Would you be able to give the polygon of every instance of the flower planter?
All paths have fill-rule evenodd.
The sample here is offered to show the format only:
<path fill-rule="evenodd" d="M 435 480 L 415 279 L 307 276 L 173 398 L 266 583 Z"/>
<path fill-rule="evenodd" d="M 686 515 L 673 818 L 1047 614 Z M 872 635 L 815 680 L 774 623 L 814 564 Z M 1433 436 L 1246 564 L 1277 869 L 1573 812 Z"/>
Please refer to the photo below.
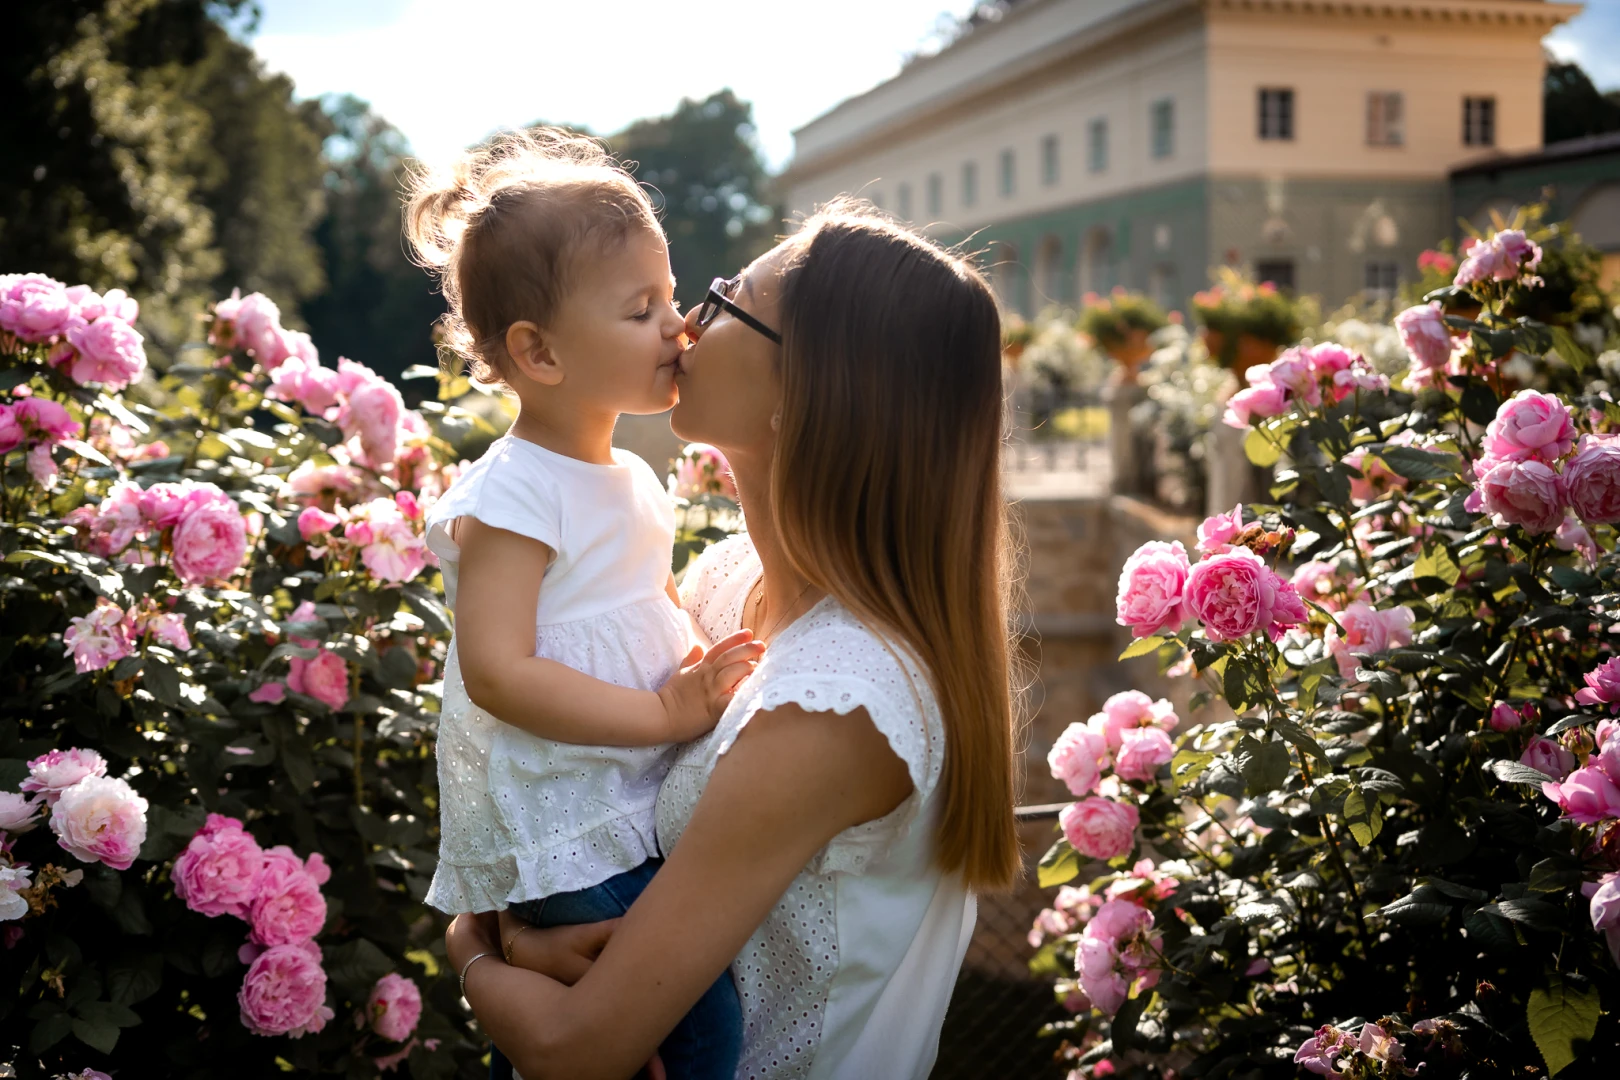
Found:
<path fill-rule="evenodd" d="M 1153 349 L 1147 344 L 1148 331 L 1140 328 L 1127 329 L 1124 339 L 1104 348 L 1109 357 L 1119 363 L 1121 368 L 1121 382 L 1136 383 L 1138 369 L 1151 354 Z"/>

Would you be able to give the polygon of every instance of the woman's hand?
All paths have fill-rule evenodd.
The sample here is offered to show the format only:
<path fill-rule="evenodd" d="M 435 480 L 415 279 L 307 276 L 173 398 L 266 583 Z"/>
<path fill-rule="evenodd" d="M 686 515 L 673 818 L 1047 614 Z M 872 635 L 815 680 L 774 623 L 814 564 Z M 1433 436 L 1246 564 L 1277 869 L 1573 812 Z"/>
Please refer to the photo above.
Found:
<path fill-rule="evenodd" d="M 498 961 L 503 961 L 496 912 L 488 912 L 477 914 L 462 914 L 455 917 L 447 929 L 445 938 L 447 960 L 454 973 L 461 976 L 469 960 L 481 953 L 490 953 Z"/>
<path fill-rule="evenodd" d="M 619 924 L 619 918 L 594 923 L 544 928 L 537 928 L 505 910 L 499 914 L 498 929 L 500 943 L 510 948 L 511 962 L 514 966 L 538 972 L 567 985 L 573 985 L 589 970 Z"/>

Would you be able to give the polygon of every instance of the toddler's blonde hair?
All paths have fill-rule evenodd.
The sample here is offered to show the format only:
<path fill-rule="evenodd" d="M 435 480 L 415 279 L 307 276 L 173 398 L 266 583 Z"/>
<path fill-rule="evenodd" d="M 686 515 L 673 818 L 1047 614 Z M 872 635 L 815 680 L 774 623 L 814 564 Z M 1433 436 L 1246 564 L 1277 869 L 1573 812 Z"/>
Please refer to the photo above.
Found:
<path fill-rule="evenodd" d="M 450 309 L 441 321 L 443 347 L 480 385 L 505 386 L 511 363 L 504 344 L 507 327 L 522 319 L 549 326 L 567 294 L 579 259 L 591 251 L 609 251 L 639 229 L 663 235 L 649 196 L 599 141 L 564 130 L 544 127 L 502 134 L 457 158 L 446 169 L 414 171 L 410 178 L 404 217 L 406 235 L 417 262 L 437 275 Z"/>

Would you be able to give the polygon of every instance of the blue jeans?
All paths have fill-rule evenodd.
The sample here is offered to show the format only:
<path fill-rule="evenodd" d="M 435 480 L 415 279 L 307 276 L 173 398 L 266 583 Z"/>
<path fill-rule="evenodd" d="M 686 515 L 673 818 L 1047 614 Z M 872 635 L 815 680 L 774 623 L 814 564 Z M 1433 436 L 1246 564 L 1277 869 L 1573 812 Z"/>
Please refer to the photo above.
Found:
<path fill-rule="evenodd" d="M 670 1080 L 733 1080 L 740 1061 L 742 1046 L 742 1018 L 739 998 L 729 970 L 710 987 L 661 1044 L 658 1052 Z M 651 880 L 663 860 L 655 858 L 590 888 L 512 905 L 511 913 L 537 926 L 544 927 L 590 923 L 623 916 Z M 492 1044 L 490 1080 L 512 1080 L 513 1070 L 510 1061 Z"/>

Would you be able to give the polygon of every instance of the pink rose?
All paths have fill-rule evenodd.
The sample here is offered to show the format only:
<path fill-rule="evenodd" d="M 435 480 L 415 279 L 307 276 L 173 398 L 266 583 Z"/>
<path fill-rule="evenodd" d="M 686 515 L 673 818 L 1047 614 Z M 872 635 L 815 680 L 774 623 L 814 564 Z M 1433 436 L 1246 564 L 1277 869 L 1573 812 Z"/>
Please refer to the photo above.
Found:
<path fill-rule="evenodd" d="M 392 971 L 378 981 L 368 998 L 367 1009 L 373 1030 L 383 1038 L 402 1043 L 412 1034 L 419 1020 L 422 1008 L 421 992 L 413 981 Z"/>
<path fill-rule="evenodd" d="M 1589 911 L 1594 930 L 1602 931 L 1620 928 L 1620 873 L 1609 873 L 1593 886 L 1590 895 Z"/>
<path fill-rule="evenodd" d="M 255 838 L 245 831 L 241 820 L 210 813 L 203 828 L 197 832 L 175 862 L 171 875 L 176 894 L 192 910 L 208 916 L 231 915 L 245 920 L 257 891 L 258 879 L 264 864 L 264 853 Z"/>
<path fill-rule="evenodd" d="M 13 406 L 15 419 L 29 435 L 31 441 L 55 444 L 67 439 L 78 439 L 82 433 L 82 426 L 74 420 L 63 406 L 47 398 L 29 396 Z"/>
<path fill-rule="evenodd" d="M 398 583 L 410 580 L 426 565 L 426 544 L 400 510 L 396 502 L 386 499 L 377 499 L 358 509 L 345 530 L 345 538 L 362 546 L 361 558 L 368 571 L 379 581 Z"/>
<path fill-rule="evenodd" d="M 1542 253 L 1538 245 L 1530 241 L 1521 230 L 1504 230 L 1486 241 L 1471 238 L 1465 242 L 1461 250 L 1464 257 L 1454 280 L 1454 285 L 1460 288 L 1484 281 L 1513 281 L 1522 273 L 1533 271 L 1539 264 Z"/>
<path fill-rule="evenodd" d="M 319 933 L 326 920 L 327 906 L 315 876 L 284 846 L 265 851 L 246 916 L 251 925 L 250 938 L 254 943 L 270 946 L 292 944 L 312 938 Z M 318 864 L 324 868 L 324 859 Z"/>
<path fill-rule="evenodd" d="M 321 965 L 320 949 L 312 942 L 273 946 L 253 960 L 238 995 L 241 1022 L 253 1034 L 267 1036 L 289 1035 L 297 1037 L 320 1031 L 335 1014 L 325 1003 L 327 976 Z"/>
<path fill-rule="evenodd" d="M 1148 782 L 1154 781 L 1160 767 L 1169 763 L 1175 755 L 1174 746 L 1166 733 L 1156 727 L 1128 729 L 1122 733 L 1122 746 L 1115 756 L 1114 770 L 1121 779 Z"/>
<path fill-rule="evenodd" d="M 1256 386 L 1249 386 L 1233 394 L 1229 400 L 1222 421 L 1229 426 L 1243 428 L 1252 426 L 1254 418 L 1265 418 L 1279 415 L 1287 410 L 1288 397 L 1285 389 L 1269 382 Z"/>
<path fill-rule="evenodd" d="M 1429 369 L 1442 369 L 1450 360 L 1454 345 L 1450 329 L 1446 324 L 1441 306 L 1437 301 L 1408 308 L 1397 315 L 1394 322 L 1402 343 L 1410 355 L 1414 366 Z"/>
<path fill-rule="evenodd" d="M 1577 763 L 1575 756 L 1556 741 L 1541 735 L 1531 739 L 1520 759 L 1522 763 L 1551 777 L 1556 781 L 1561 781 L 1568 777 L 1575 768 Z"/>
<path fill-rule="evenodd" d="M 1542 253 L 1539 245 L 1528 239 L 1522 230 L 1505 230 L 1496 234 L 1492 242 L 1499 246 L 1508 262 L 1516 267 L 1522 267 L 1526 272 L 1538 268 Z"/>
<path fill-rule="evenodd" d="M 1094 791 L 1100 779 L 1100 765 L 1108 757 L 1105 739 L 1082 723 L 1071 723 L 1055 742 L 1047 758 L 1052 777 L 1063 780 L 1072 795 L 1083 796 Z"/>
<path fill-rule="evenodd" d="M 704 495 L 718 495 L 734 500 L 738 497 L 728 461 L 720 450 L 705 443 L 689 443 L 681 450 L 667 483 L 672 496 L 692 501 Z"/>
<path fill-rule="evenodd" d="M 240 567 L 246 555 L 247 542 L 245 521 L 234 501 L 227 498 L 204 502 L 189 509 L 174 530 L 172 541 L 172 565 L 177 576 L 187 585 L 228 577 Z"/>
<path fill-rule="evenodd" d="M 43 487 L 50 488 L 58 474 L 58 467 L 53 457 L 51 444 L 41 443 L 30 448 L 26 456 L 26 468 L 33 480 Z"/>
<path fill-rule="evenodd" d="M 406 519 L 413 521 L 420 522 L 423 516 L 423 510 L 416 496 L 410 490 L 402 490 L 395 493 L 394 500 L 397 506 Z"/>
<path fill-rule="evenodd" d="M 73 657 L 76 671 L 82 673 L 104 669 L 130 654 L 133 650 L 128 617 L 124 611 L 104 598 L 98 598 L 97 605 L 89 614 L 70 619 L 68 628 L 62 633 L 65 652 Z"/>
<path fill-rule="evenodd" d="M 1337 617 L 1344 634 L 1330 623 L 1324 634 L 1324 644 L 1337 663 L 1341 674 L 1345 679 L 1353 678 L 1358 665 L 1357 656 L 1377 653 L 1411 644 L 1411 628 L 1415 620 L 1415 612 L 1401 604 L 1387 609 L 1376 609 L 1364 602 L 1358 601 L 1347 606 Z"/>
<path fill-rule="evenodd" d="M 0 792 L 0 832 L 15 834 L 27 833 L 38 824 L 37 816 L 44 801 L 13 792 Z"/>
<path fill-rule="evenodd" d="M 1098 938 L 1116 943 L 1143 934 L 1152 928 L 1155 921 L 1153 915 L 1142 906 L 1125 900 L 1109 900 L 1102 904 L 1087 925 L 1084 936 Z"/>
<path fill-rule="evenodd" d="M 144 534 L 143 492 L 138 486 L 126 480 L 115 483 L 95 511 L 88 528 L 88 545 L 91 550 L 106 557 L 121 552 L 138 536 Z"/>
<path fill-rule="evenodd" d="M 264 683 L 249 693 L 249 700 L 257 703 L 272 704 L 280 703 L 285 697 L 285 687 L 282 682 L 273 681 Z"/>
<path fill-rule="evenodd" d="M 1499 461 L 1524 461 L 1533 459 L 1550 463 L 1565 455 L 1575 444 L 1576 436 L 1571 412 L 1557 396 L 1526 388 L 1500 406 L 1496 416 L 1488 426 L 1482 445 L 1486 456 Z"/>
<path fill-rule="evenodd" d="M 1566 465 L 1563 475 L 1563 486 L 1570 505 L 1578 516 L 1587 522 L 1609 524 L 1620 522 L 1620 436 L 1596 437 L 1582 436 L 1577 454 Z"/>
<path fill-rule="evenodd" d="M 99 383 L 109 390 L 118 390 L 138 378 L 145 369 L 147 363 L 142 336 L 128 323 L 113 315 L 104 315 L 85 325 L 74 325 L 68 332 L 68 339 L 77 351 L 69 368 L 70 377 L 79 384 Z"/>
<path fill-rule="evenodd" d="M 277 366 L 271 375 L 272 384 L 266 395 L 280 400 L 300 404 L 308 413 L 322 415 L 338 404 L 338 374 L 300 356 L 292 356 Z"/>
<path fill-rule="evenodd" d="M 1492 730 L 1498 732 L 1505 732 L 1516 730 L 1522 726 L 1522 718 L 1518 711 L 1506 702 L 1496 702 L 1493 707 L 1489 719 L 1489 725 Z"/>
<path fill-rule="evenodd" d="M 1241 502 L 1229 513 L 1213 515 L 1205 519 L 1198 528 L 1196 549 L 1203 554 L 1212 554 L 1225 551 L 1244 530 L 1242 507 Z"/>
<path fill-rule="evenodd" d="M 1139 823 L 1139 813 L 1135 805 L 1096 796 L 1092 796 L 1068 806 L 1060 813 L 1060 826 L 1065 837 L 1076 851 L 1089 858 L 1109 859 L 1128 853 L 1134 842 L 1134 833 Z"/>
<path fill-rule="evenodd" d="M 89 324 L 104 316 L 111 316 L 132 325 L 138 317 L 139 305 L 121 289 L 113 289 L 102 295 L 96 294 L 89 286 L 80 284 L 66 289 L 66 295 L 74 307 L 77 319 Z"/>
<path fill-rule="evenodd" d="M 331 532 L 340 522 L 340 518 L 333 514 L 328 513 L 315 506 L 310 506 L 301 511 L 297 520 L 297 526 L 302 537 L 306 542 L 312 542 L 317 538 Z"/>
<path fill-rule="evenodd" d="M 1492 521 L 1499 529 L 1518 524 L 1531 534 L 1551 533 L 1564 521 L 1565 495 L 1562 478 L 1547 465 L 1538 460 L 1503 461 L 1493 466 L 1479 479 L 1477 488 L 1483 509 L 1491 515 Z"/>
<path fill-rule="evenodd" d="M 323 649 L 315 659 L 307 660 L 297 657 L 290 658 L 287 686 L 293 691 L 319 700 L 334 710 L 340 709 L 349 701 L 348 671 L 344 660 L 334 652 Z"/>
<path fill-rule="evenodd" d="M 1354 449 L 1342 458 L 1342 462 L 1361 474 L 1359 478 L 1354 476 L 1348 478 L 1353 501 L 1364 504 L 1374 501 L 1387 492 L 1405 487 L 1405 481 L 1387 468 L 1381 459 L 1364 446 Z"/>
<path fill-rule="evenodd" d="M 1106 939 L 1082 936 L 1077 951 L 1077 971 L 1082 988 L 1095 1008 L 1107 1015 L 1115 1014 L 1129 997 L 1130 983 L 1118 970 L 1118 953 Z"/>
<path fill-rule="evenodd" d="M 83 862 L 100 862 L 119 871 L 130 867 L 146 837 L 148 802 L 121 779 L 90 774 L 61 792 L 52 810 L 50 823 L 62 848 Z"/>
<path fill-rule="evenodd" d="M 1598 552 L 1597 546 L 1590 533 L 1572 514 L 1566 514 L 1565 518 L 1556 531 L 1554 537 L 1554 545 L 1561 550 L 1579 552 L 1588 559 L 1596 559 Z M 1566 484 L 1566 495 L 1569 494 Z"/>
<path fill-rule="evenodd" d="M 40 793 L 47 805 L 54 805 L 63 791 L 88 777 L 105 776 L 107 764 L 100 754 L 90 749 L 73 748 L 66 750 L 52 750 L 27 762 L 30 775 L 19 784 L 20 791 Z"/>
<path fill-rule="evenodd" d="M 1600 768 L 1586 767 L 1575 770 L 1562 783 L 1548 782 L 1543 784 L 1543 792 L 1557 804 L 1567 817 L 1580 824 L 1593 824 L 1602 820 L 1620 817 L 1620 789 Z"/>
<path fill-rule="evenodd" d="M 0 404 L 0 455 L 8 453 L 20 446 L 24 441 L 26 434 L 19 421 L 14 406 L 9 404 Z"/>
<path fill-rule="evenodd" d="M 285 357 L 280 336 L 279 309 L 269 298 L 260 293 L 254 293 L 236 302 L 235 318 L 235 342 L 258 357 L 262 355 L 276 358 L 271 363 L 278 362 Z M 216 306 L 216 318 L 220 309 Z"/>
<path fill-rule="evenodd" d="M 1309 351 L 1298 347 L 1287 349 L 1276 361 L 1268 365 L 1260 365 L 1259 370 L 1264 373 L 1257 376 L 1256 369 L 1252 367 L 1246 375 L 1251 387 L 1270 385 L 1283 389 L 1291 402 L 1296 401 L 1312 407 L 1321 405 L 1320 373 Z"/>
<path fill-rule="evenodd" d="M 1214 641 L 1234 640 L 1256 630 L 1265 630 L 1274 638 L 1280 636 L 1281 628 L 1304 621 L 1304 608 L 1291 586 L 1272 571 L 1258 555 L 1246 549 L 1240 548 L 1204 559 L 1192 567 L 1187 577 L 1184 592 L 1188 612 L 1203 623 L 1207 635 Z"/>
<path fill-rule="evenodd" d="M 147 628 L 157 642 L 181 651 L 189 650 L 191 645 L 183 616 L 177 613 L 162 613 L 150 617 L 147 621 Z"/>
<path fill-rule="evenodd" d="M 44 275 L 31 273 L 0 277 L 0 327 L 27 342 L 43 342 L 66 332 L 75 311 L 64 284 Z"/>
<path fill-rule="evenodd" d="M 405 409 L 402 397 L 393 385 L 377 376 L 352 390 L 337 420 L 346 437 L 358 435 L 366 464 L 378 469 L 393 463 L 397 449 L 400 423 Z"/>
<path fill-rule="evenodd" d="M 1349 584 L 1336 565 L 1314 559 L 1296 568 L 1290 582 L 1297 594 L 1316 603 L 1329 610 L 1336 610 L 1342 605 L 1333 595 Z"/>
<path fill-rule="evenodd" d="M 1131 628 L 1133 637 L 1144 637 L 1179 630 L 1186 618 L 1183 595 L 1190 567 L 1184 548 L 1180 542 L 1149 541 L 1137 549 L 1127 560 L 1120 574 L 1116 605 L 1117 623 Z"/>
<path fill-rule="evenodd" d="M 1608 705 L 1610 713 L 1620 713 L 1620 655 L 1609 659 L 1585 674 L 1586 688 L 1575 693 L 1575 700 L 1584 705 Z"/>
<path fill-rule="evenodd" d="M 1180 722 L 1173 705 L 1168 699 L 1153 700 L 1140 691 L 1131 690 L 1111 695 L 1103 704 L 1102 712 L 1091 718 L 1092 728 L 1104 737 L 1107 750 L 1116 752 L 1122 745 L 1124 731 L 1152 728 L 1167 732 L 1173 730 Z"/>
<path fill-rule="evenodd" d="M 295 495 L 306 498 L 321 498 L 329 495 L 348 496 L 359 490 L 362 478 L 360 472 L 351 466 L 340 464 L 319 466 L 310 461 L 304 461 L 288 478 L 288 489 Z"/>

